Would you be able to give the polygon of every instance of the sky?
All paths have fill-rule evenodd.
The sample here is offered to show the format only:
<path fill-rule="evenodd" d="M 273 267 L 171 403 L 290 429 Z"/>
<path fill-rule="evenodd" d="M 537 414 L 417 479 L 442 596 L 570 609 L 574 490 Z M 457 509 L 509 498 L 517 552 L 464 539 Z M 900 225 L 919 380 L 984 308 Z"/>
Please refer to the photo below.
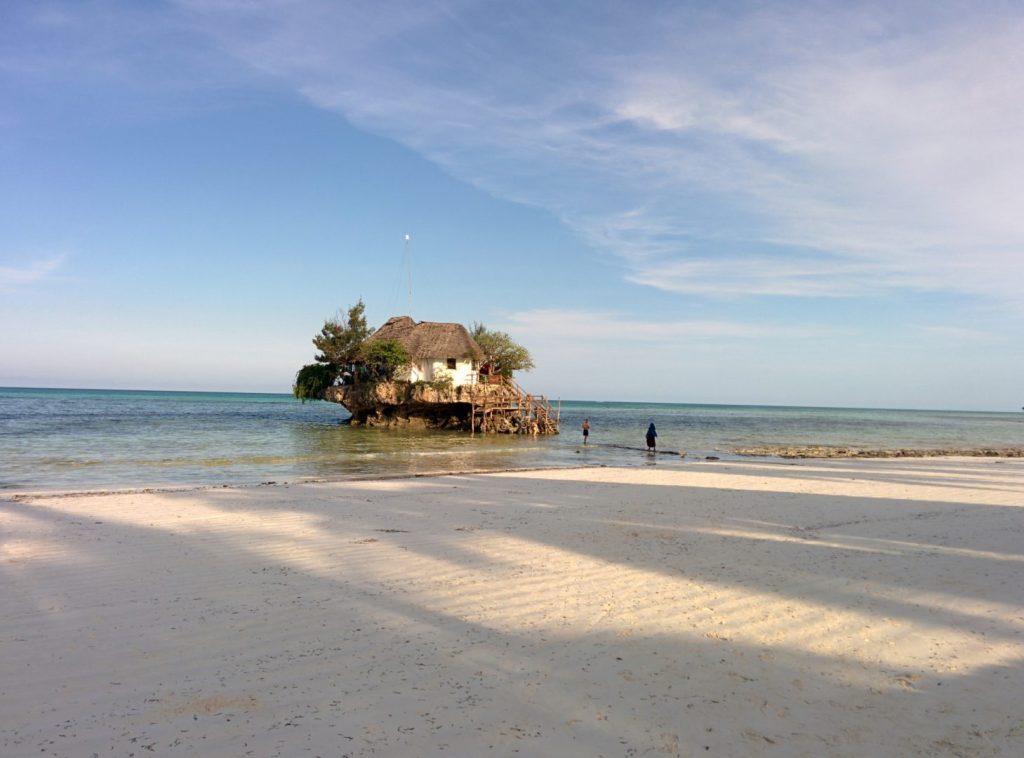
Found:
<path fill-rule="evenodd" d="M 507 332 L 532 352 L 537 368 L 517 377 L 530 391 L 564 399 L 1014 411 L 1024 407 L 1024 5 L 1019 2 L 578 2 L 250 0 L 6 0 L 0 4 L 0 386 L 289 392 L 296 369 L 313 360 L 312 338 L 324 321 L 363 299 L 371 326 L 406 312 L 418 320 L 478 323 Z"/>

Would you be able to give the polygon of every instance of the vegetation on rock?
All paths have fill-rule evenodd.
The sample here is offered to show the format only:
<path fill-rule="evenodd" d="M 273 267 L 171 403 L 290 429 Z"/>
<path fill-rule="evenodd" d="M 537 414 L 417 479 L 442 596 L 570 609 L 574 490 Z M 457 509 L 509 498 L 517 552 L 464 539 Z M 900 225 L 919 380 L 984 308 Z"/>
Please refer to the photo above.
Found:
<path fill-rule="evenodd" d="M 308 400 L 317 400 L 322 399 L 324 392 L 333 385 L 337 377 L 337 372 L 330 364 L 315 363 L 303 366 L 297 373 L 293 389 L 293 395 L 304 402 Z"/>
<path fill-rule="evenodd" d="M 515 370 L 531 370 L 535 366 L 528 350 L 514 341 L 507 333 L 488 329 L 484 324 L 474 322 L 470 331 L 473 338 L 483 351 L 486 357 L 485 361 L 491 365 L 492 372 L 510 378 Z"/>
<path fill-rule="evenodd" d="M 316 363 L 305 365 L 297 372 L 292 394 L 303 401 L 321 399 L 325 390 L 334 384 L 345 366 L 358 360 L 363 343 L 374 331 L 368 326 L 365 317 L 365 305 L 361 299 L 349 309 L 344 321 L 340 311 L 335 318 L 326 320 L 319 334 L 315 335 L 312 341 L 318 352 L 315 356 Z"/>
<path fill-rule="evenodd" d="M 413 359 L 405 345 L 396 339 L 368 339 L 374 332 L 365 319 L 365 305 L 361 299 L 343 315 L 341 311 L 333 318 L 327 320 L 312 341 L 316 351 L 313 363 L 305 365 L 297 372 L 293 386 L 293 396 L 304 401 L 323 399 L 331 387 L 337 384 L 345 372 L 352 372 L 358 382 L 392 381 L 411 366 Z M 511 339 L 507 333 L 488 329 L 481 323 L 473 323 L 470 333 L 482 351 L 492 374 L 511 377 L 514 371 L 533 369 L 534 364 L 529 351 Z M 438 374 L 428 385 L 437 392 L 449 392 L 454 387 L 451 373 Z"/>
<path fill-rule="evenodd" d="M 340 367 L 358 360 L 364 342 L 375 330 L 368 326 L 365 317 L 365 305 L 361 299 L 349 309 L 346 320 L 342 323 L 340 310 L 337 317 L 326 321 L 320 333 L 313 338 L 313 343 L 319 352 L 314 358 L 318 362 Z"/>
<path fill-rule="evenodd" d="M 364 343 L 359 352 L 359 358 L 368 365 L 376 369 L 376 375 L 387 380 L 393 380 L 396 374 L 409 367 L 412 359 L 407 349 L 399 341 L 391 339 L 385 340 L 381 339 Z"/>

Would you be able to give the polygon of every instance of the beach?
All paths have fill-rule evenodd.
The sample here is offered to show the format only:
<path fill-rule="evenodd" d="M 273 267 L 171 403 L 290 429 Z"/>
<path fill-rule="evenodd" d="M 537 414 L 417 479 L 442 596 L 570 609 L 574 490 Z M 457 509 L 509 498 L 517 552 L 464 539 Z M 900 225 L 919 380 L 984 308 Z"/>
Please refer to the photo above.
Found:
<path fill-rule="evenodd" d="M 0 497 L 0 756 L 408 756 L 423 755 L 620 756 L 658 755 L 899 756 L 1024 755 L 1024 459 L 961 458 L 702 462 L 651 465 L 101 493 L 29 493 Z"/>

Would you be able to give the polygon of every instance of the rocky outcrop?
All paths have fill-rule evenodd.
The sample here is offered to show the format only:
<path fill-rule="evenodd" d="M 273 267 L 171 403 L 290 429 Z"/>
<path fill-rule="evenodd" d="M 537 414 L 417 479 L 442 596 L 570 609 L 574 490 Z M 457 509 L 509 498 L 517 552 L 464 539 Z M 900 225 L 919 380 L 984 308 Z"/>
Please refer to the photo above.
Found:
<path fill-rule="evenodd" d="M 861 449 L 845 447 L 817 446 L 771 446 L 765 447 L 735 448 L 732 452 L 737 455 L 763 457 L 778 457 L 790 459 L 815 458 L 916 458 L 946 456 L 985 457 L 1000 457 L 1013 458 L 1024 457 L 1024 448 L 981 448 L 959 449 L 913 449 L 907 448 L 885 449 Z"/>
<path fill-rule="evenodd" d="M 352 413 L 351 425 L 434 429 L 469 430 L 473 405 L 488 399 L 495 401 L 501 397 L 502 387 L 486 385 L 462 386 L 453 388 L 418 382 L 380 382 L 329 387 L 323 399 L 341 404 Z M 486 431 L 517 432 L 508 419 L 500 419 L 508 428 L 493 428 Z"/>

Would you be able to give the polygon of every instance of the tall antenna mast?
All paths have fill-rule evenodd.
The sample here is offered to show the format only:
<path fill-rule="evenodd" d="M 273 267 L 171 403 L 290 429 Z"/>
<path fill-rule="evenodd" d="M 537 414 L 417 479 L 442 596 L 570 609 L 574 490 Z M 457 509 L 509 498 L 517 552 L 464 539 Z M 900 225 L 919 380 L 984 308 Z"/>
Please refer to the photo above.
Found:
<path fill-rule="evenodd" d="M 407 313 L 411 318 L 412 314 L 412 284 L 411 257 L 409 251 L 411 236 L 407 233 L 405 236 L 405 243 L 404 256 L 406 260 L 408 289 L 408 308 Z"/>

